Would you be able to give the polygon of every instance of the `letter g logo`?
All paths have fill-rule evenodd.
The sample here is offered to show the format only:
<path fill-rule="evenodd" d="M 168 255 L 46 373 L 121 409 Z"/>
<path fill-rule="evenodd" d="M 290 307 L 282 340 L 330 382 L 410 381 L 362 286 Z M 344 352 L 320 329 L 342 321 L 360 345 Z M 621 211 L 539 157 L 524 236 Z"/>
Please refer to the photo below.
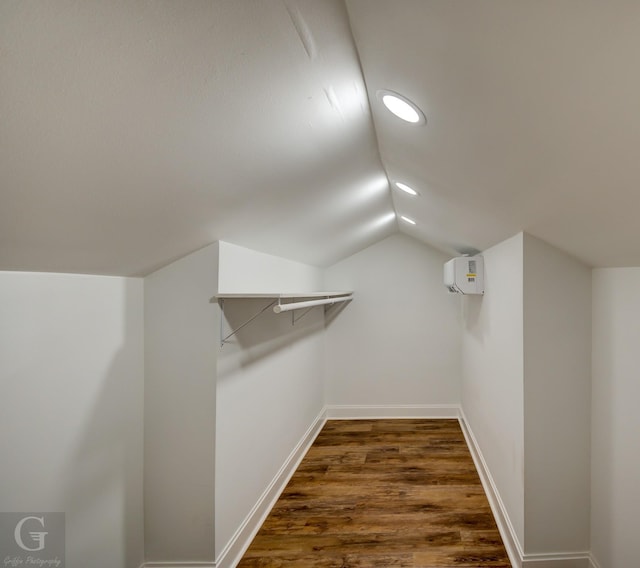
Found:
<path fill-rule="evenodd" d="M 26 521 L 31 520 L 39 521 L 41 527 L 44 528 L 44 517 L 38 517 L 30 516 L 22 519 L 17 524 L 14 532 L 14 536 L 16 544 L 25 551 L 34 552 L 43 550 L 45 546 L 45 536 L 49 532 L 29 532 L 29 535 L 36 544 L 36 548 L 30 548 L 25 545 L 22 538 L 22 528 Z"/>

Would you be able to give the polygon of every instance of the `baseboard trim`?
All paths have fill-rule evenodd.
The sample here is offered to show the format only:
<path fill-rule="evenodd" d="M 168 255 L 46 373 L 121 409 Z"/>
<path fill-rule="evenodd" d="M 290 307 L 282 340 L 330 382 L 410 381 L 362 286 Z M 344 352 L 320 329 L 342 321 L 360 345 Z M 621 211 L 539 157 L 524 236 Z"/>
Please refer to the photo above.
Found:
<path fill-rule="evenodd" d="M 589 556 L 590 568 L 601 568 L 601 567 L 594 555 L 591 552 Z"/>
<path fill-rule="evenodd" d="M 486 494 L 504 544 L 509 558 L 513 568 L 523 568 L 523 551 L 507 512 L 476 439 L 461 407 L 459 413 L 459 421 L 465 438 Z"/>
<path fill-rule="evenodd" d="M 524 554 L 508 514 L 481 450 L 462 408 L 459 410 L 459 421 L 486 494 L 509 558 L 514 568 L 600 568 L 589 551 L 557 553 Z"/>
<path fill-rule="evenodd" d="M 147 562 L 141 565 L 140 568 L 216 568 L 216 564 L 213 562 L 204 562 L 187 561 L 183 562 Z"/>
<path fill-rule="evenodd" d="M 574 552 L 570 553 L 559 553 L 537 554 L 525 554 L 523 560 L 522 564 L 524 568 L 590 568 L 591 564 L 590 552 Z"/>
<path fill-rule="evenodd" d="M 214 568 L 234 568 L 240 560 L 266 518 L 310 447 L 326 422 L 326 411 L 324 407 L 290 454 L 287 459 L 238 529 L 215 561 Z"/>
<path fill-rule="evenodd" d="M 450 418 L 457 419 L 459 415 L 459 406 L 452 404 L 445 404 L 441 405 L 326 405 L 326 415 L 327 419 L 382 419 L 405 418 Z"/>
<path fill-rule="evenodd" d="M 327 405 L 320 412 L 238 529 L 218 557 L 215 562 L 146 562 L 139 568 L 235 568 L 300 463 L 328 419 L 450 418 L 458 419 L 466 441 L 469 448 L 513 568 L 601 568 L 594 556 L 588 552 L 537 554 L 524 554 L 514 529 L 481 450 L 463 411 L 458 405 Z"/>

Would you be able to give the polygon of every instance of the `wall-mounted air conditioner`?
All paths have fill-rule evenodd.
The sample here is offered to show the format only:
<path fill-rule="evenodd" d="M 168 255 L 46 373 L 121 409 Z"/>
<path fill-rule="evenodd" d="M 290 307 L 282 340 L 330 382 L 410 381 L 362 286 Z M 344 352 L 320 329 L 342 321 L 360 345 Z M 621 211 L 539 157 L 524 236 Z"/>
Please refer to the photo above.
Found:
<path fill-rule="evenodd" d="M 451 293 L 470 294 L 484 294 L 484 264 L 482 256 L 455 257 L 444 264 L 444 282 L 445 286 Z"/>

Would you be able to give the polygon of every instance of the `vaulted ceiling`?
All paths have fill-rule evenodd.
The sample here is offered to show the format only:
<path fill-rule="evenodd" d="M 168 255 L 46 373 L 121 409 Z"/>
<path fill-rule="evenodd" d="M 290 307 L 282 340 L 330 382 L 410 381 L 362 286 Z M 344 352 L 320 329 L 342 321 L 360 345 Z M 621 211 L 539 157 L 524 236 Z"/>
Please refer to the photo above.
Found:
<path fill-rule="evenodd" d="M 316 265 L 328 265 L 400 229 L 447 252 L 482 250 L 524 229 L 595 266 L 640 265 L 640 225 L 635 218 L 640 201 L 640 129 L 637 125 L 640 79 L 636 61 L 640 48 L 640 3 L 633 0 L 477 0 L 332 0 L 155 0 L 60 0 L 56 2 L 0 2 L 0 269 L 142 275 L 217 238 Z M 403 123 L 382 106 L 376 92 L 387 88 L 410 98 L 426 114 L 426 125 Z M 414 198 L 399 191 L 392 182 L 405 182 L 419 192 Z M 414 218 L 416 225 L 405 223 L 399 216 Z"/>
<path fill-rule="evenodd" d="M 637 60 L 640 53 L 640 2 L 633 0 L 477 0 L 348 0 L 349 12 L 368 88 L 383 162 L 390 179 L 404 180 L 422 194 L 413 200 L 393 192 L 397 208 L 419 221 L 412 233 L 428 242 L 463 250 L 468 247 L 482 250 L 520 231 L 527 231 L 595 266 L 640 266 L 640 224 L 635 217 L 640 206 L 640 74 Z M 428 117 L 426 126 L 401 125 L 374 100 L 377 89 L 397 90 L 418 105 Z"/>

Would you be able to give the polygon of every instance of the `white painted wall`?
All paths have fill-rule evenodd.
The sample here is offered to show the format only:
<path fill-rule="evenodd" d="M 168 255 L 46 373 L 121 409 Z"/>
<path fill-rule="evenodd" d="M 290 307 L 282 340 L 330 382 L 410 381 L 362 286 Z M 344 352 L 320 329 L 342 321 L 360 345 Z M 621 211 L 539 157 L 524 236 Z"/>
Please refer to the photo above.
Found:
<path fill-rule="evenodd" d="M 262 253 L 223 241 L 219 241 L 219 272 L 218 293 L 270 293 L 309 292 L 321 290 L 322 280 L 322 269 L 283 258 Z"/>
<path fill-rule="evenodd" d="M 218 247 L 215 243 L 171 264 L 145 278 L 145 435 L 144 446 L 145 468 L 145 540 L 147 561 L 214 561 L 214 473 L 216 386 L 216 363 L 218 348 L 219 308 L 211 300 L 217 289 Z"/>
<path fill-rule="evenodd" d="M 0 440 L 3 458 L 16 466 L 1 470 L 0 507 L 4 510 L 66 510 L 69 563 L 136 568 L 143 556 L 142 490 L 142 408 L 144 395 L 145 529 L 147 561 L 212 561 L 219 558 L 324 405 L 421 405 L 462 403 L 467 420 L 478 441 L 522 547 L 529 553 L 587 549 L 589 461 L 589 269 L 539 240 L 520 234 L 485 252 L 486 292 L 483 298 L 449 296 L 442 285 L 443 255 L 404 235 L 392 236 L 329 268 L 323 283 L 320 269 L 218 242 L 162 269 L 144 279 L 144 330 L 142 280 L 55 274 L 0 273 L 0 396 L 8 403 L 0 417 L 2 431 L 16 433 Z M 632 296 L 640 283 L 640 269 L 607 269 L 594 272 L 592 493 L 593 509 L 591 528 L 593 549 L 604 568 L 631 565 L 633 516 L 638 507 L 634 484 L 640 473 L 634 435 L 639 425 L 632 404 L 639 393 L 632 367 L 640 304 Z M 210 302 L 222 281 L 226 292 L 354 290 L 357 296 L 326 327 L 319 307 L 292 326 L 291 315 L 266 312 L 219 351 L 219 306 Z M 225 324 L 229 330 L 264 306 L 263 300 L 227 300 Z M 46 461 L 46 477 L 35 465 Z"/>
<path fill-rule="evenodd" d="M 525 464 L 525 554 L 563 552 L 583 552 L 589 550 L 590 475 L 591 353 L 591 268 L 556 248 L 528 234 L 524 234 L 524 424 Z"/>
<path fill-rule="evenodd" d="M 0 276 L 0 421 L 0 455 L 3 466 L 0 471 L 0 511 L 60 511 L 66 513 L 66 545 L 67 565 L 100 568 L 137 568 L 143 559 L 142 449 L 143 445 L 143 281 L 136 279 L 60 274 L 2 272 Z"/>
<path fill-rule="evenodd" d="M 289 456 L 323 408 L 323 341 L 324 321 L 322 307 L 317 307 L 295 324 L 291 323 L 292 313 L 276 314 L 270 309 L 244 328 L 219 350 L 217 371 L 216 452 L 215 486 L 216 556 L 218 560 L 227 554 L 237 532 Z M 220 242 L 220 290 L 228 293 L 251 292 L 307 292 L 319 289 L 320 271 L 315 267 L 304 265 Z M 224 300 L 224 320 L 227 331 L 236 328 L 266 305 L 267 300 Z"/>
<path fill-rule="evenodd" d="M 592 551 L 602 568 L 624 568 L 638 565 L 638 546 L 637 516 L 640 509 L 640 493 L 637 488 L 640 477 L 640 450 L 638 434 L 640 430 L 640 414 L 637 409 L 640 398 L 640 382 L 638 378 L 638 348 L 640 340 L 640 268 L 614 268 L 593 270 L 593 342 L 592 425 L 592 498 L 591 537 Z"/>
<path fill-rule="evenodd" d="M 397 233 L 328 268 L 325 273 L 325 288 L 353 290 L 356 297 L 328 324 L 326 336 L 326 400 L 329 405 L 368 405 L 375 406 L 460 404 L 461 364 L 460 320 L 458 298 L 447 293 L 443 285 L 443 265 L 448 257 L 416 240 Z"/>
<path fill-rule="evenodd" d="M 485 267 L 485 296 L 463 296 L 463 362 L 462 407 L 468 423 L 478 442 L 516 535 L 521 545 L 524 541 L 524 401 L 523 383 L 524 377 L 523 353 L 523 234 L 521 233 L 483 252 Z"/>

